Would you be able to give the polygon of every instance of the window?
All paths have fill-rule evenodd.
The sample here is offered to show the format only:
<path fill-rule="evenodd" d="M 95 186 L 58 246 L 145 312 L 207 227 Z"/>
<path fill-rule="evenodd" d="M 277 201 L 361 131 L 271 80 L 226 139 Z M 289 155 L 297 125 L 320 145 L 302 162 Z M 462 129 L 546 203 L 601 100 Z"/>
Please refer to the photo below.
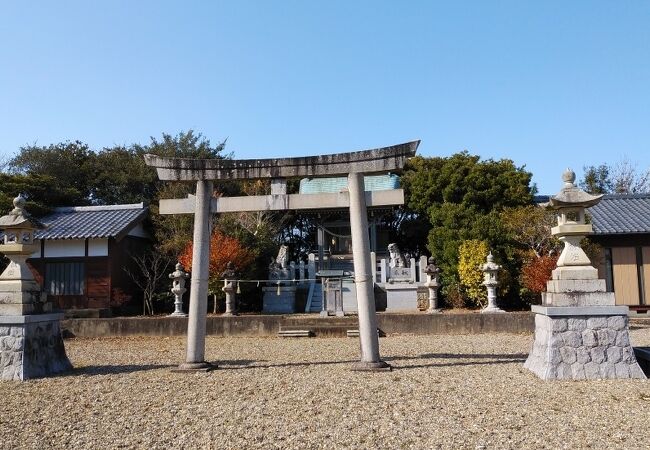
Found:
<path fill-rule="evenodd" d="M 83 262 L 62 262 L 58 263 L 46 263 L 46 277 L 45 288 L 48 294 L 53 295 L 84 295 L 84 290 L 85 270 Z"/>

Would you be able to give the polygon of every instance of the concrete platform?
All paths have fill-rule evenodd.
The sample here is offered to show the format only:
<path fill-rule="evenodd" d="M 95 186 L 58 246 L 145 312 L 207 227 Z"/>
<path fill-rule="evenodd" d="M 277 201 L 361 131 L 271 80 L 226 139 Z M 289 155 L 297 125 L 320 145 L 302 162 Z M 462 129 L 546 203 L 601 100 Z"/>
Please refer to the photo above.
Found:
<path fill-rule="evenodd" d="M 527 312 L 519 312 L 500 314 L 481 314 L 477 311 L 469 313 L 443 313 L 435 315 L 420 313 L 407 314 L 387 313 L 377 313 L 379 335 L 410 334 L 416 335 L 445 334 L 518 333 L 532 333 L 534 326 L 534 314 Z M 356 316 L 322 318 L 316 314 L 294 315 L 250 315 L 230 316 L 212 315 L 207 316 L 206 331 L 208 335 L 219 336 L 277 336 L 280 330 L 309 330 L 317 337 L 347 336 L 347 330 L 358 329 L 358 320 Z M 86 338 L 121 336 L 174 336 L 185 335 L 187 330 L 187 318 L 163 316 L 153 317 L 86 318 L 67 319 L 62 321 L 65 337 L 88 337 Z"/>

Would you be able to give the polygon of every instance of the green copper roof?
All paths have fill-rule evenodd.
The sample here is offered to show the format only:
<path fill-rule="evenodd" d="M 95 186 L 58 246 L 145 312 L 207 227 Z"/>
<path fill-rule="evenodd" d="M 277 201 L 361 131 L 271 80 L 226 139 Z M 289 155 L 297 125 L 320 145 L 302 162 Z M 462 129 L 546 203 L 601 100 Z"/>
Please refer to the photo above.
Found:
<path fill-rule="evenodd" d="M 300 183 L 299 192 L 303 194 L 335 193 L 347 190 L 347 177 L 336 177 L 334 178 L 315 178 L 311 179 L 307 178 L 301 179 Z M 400 185 L 398 176 L 394 174 L 386 174 L 382 175 L 373 175 L 364 177 L 365 191 L 376 191 L 394 189 L 398 189 Z"/>

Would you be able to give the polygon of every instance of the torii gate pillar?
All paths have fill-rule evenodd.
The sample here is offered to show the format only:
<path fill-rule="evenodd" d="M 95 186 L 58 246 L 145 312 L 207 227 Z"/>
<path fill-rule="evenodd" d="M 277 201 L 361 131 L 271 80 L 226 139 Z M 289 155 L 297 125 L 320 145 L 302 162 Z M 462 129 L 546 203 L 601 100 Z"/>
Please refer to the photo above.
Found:
<path fill-rule="evenodd" d="M 205 361 L 205 342 L 208 288 L 209 272 L 210 236 L 210 213 L 213 185 L 212 181 L 199 180 L 197 184 L 193 236 L 193 247 L 190 296 L 188 321 L 186 362 L 177 367 L 179 371 L 193 370 L 198 371 L 206 371 L 217 367 Z"/>
<path fill-rule="evenodd" d="M 364 173 L 349 173 L 348 178 L 348 186 L 350 206 L 350 220 L 355 279 L 358 307 L 359 332 L 361 352 L 361 360 L 353 365 L 352 369 L 361 371 L 390 370 L 390 365 L 380 359 L 374 291 L 373 271 L 371 267 L 370 245 L 368 231 L 367 208 L 365 198 Z"/>

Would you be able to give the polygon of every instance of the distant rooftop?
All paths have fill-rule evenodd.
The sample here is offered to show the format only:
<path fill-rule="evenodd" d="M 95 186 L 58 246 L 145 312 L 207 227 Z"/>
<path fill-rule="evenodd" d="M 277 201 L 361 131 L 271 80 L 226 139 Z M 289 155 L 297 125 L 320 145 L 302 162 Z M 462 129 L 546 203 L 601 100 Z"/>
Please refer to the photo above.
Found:
<path fill-rule="evenodd" d="M 113 238 L 120 239 L 124 236 L 143 220 L 147 213 L 147 208 L 141 203 L 136 204 L 130 204 L 99 206 L 69 207 L 55 208 L 53 212 L 40 220 L 48 227 L 35 232 L 35 239 L 74 239 L 97 238 Z"/>
<path fill-rule="evenodd" d="M 600 203 L 592 207 L 587 210 L 591 217 L 595 235 L 646 233 L 650 233 L 650 194 L 631 194 L 627 195 L 615 194 L 604 196 Z"/>
<path fill-rule="evenodd" d="M 332 178 L 304 178 L 300 180 L 299 192 L 303 194 L 336 193 L 347 190 L 348 179 L 345 177 L 334 177 Z M 385 174 L 383 175 L 370 175 L 364 177 L 365 191 L 376 191 L 392 189 L 398 189 L 400 186 L 400 180 L 398 176 L 394 174 Z"/>

